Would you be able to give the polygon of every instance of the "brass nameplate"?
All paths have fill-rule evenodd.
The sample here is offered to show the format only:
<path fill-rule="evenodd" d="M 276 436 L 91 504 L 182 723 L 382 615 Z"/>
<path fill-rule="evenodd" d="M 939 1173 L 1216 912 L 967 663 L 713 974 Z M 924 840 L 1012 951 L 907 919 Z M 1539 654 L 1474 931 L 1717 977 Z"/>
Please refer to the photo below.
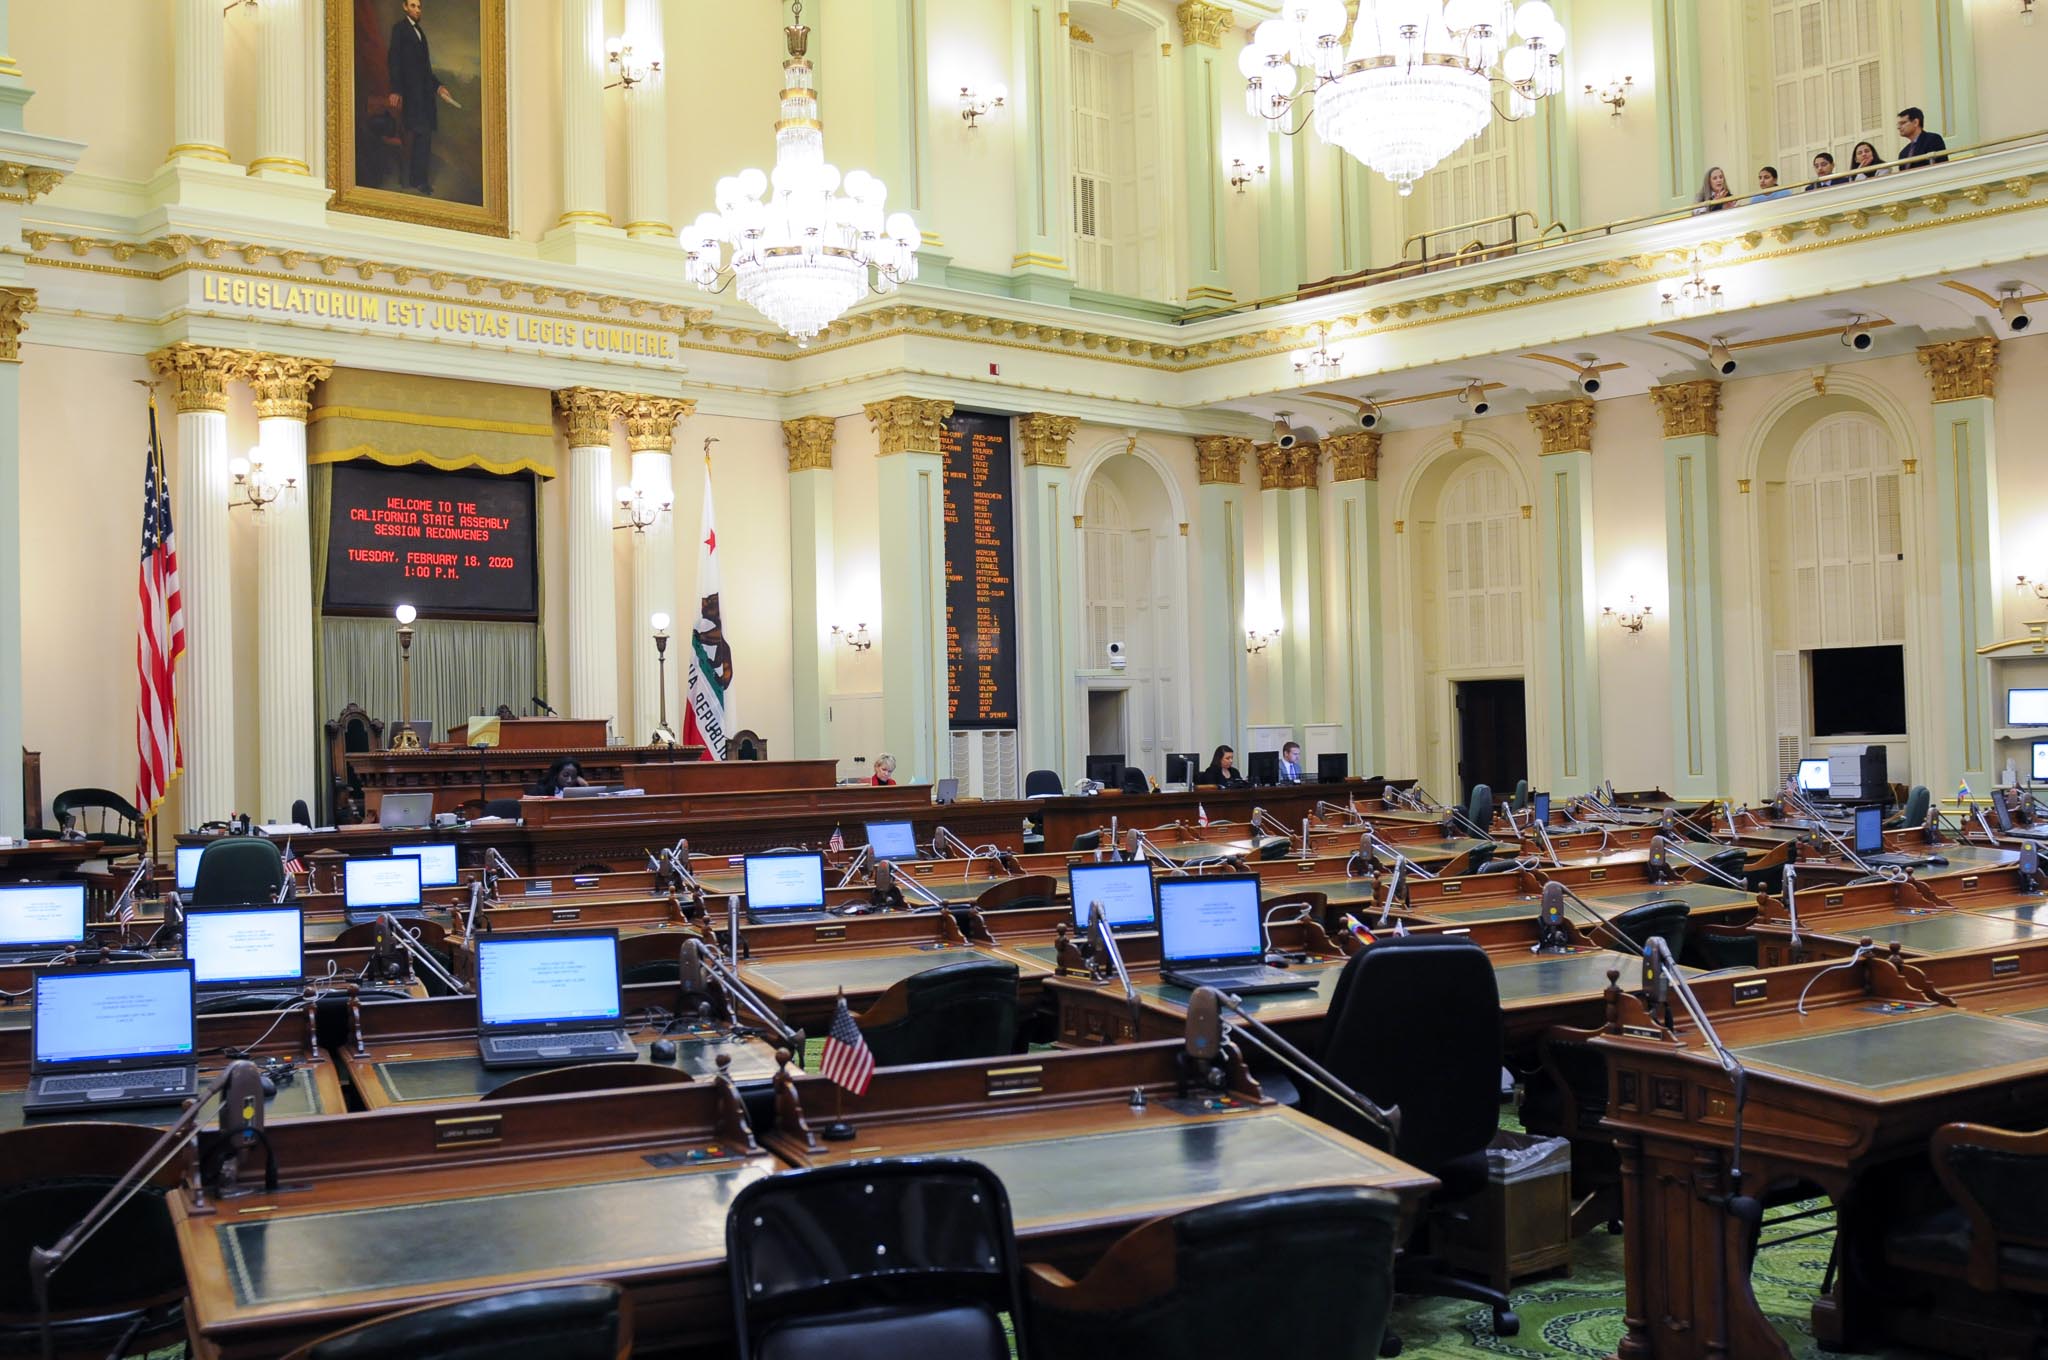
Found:
<path fill-rule="evenodd" d="M 1961 889 L 1966 890 L 1973 889 L 1978 886 L 1979 878 L 1975 875 L 1964 876 L 1960 881 L 1960 885 Z"/>
<path fill-rule="evenodd" d="M 1765 1000 L 1768 995 L 1768 980 L 1758 980 L 1736 983 L 1733 988 L 1733 1004 L 1740 1006 Z"/>
<path fill-rule="evenodd" d="M 1446 896 L 1461 895 L 1463 886 L 1462 881 L 1454 879 L 1440 880 L 1439 884 L 1441 891 L 1441 895 Z"/>
<path fill-rule="evenodd" d="M 489 1114 L 442 1118 L 435 1121 L 435 1144 L 437 1151 L 458 1147 L 496 1144 L 502 1141 L 502 1114 Z"/>
<path fill-rule="evenodd" d="M 581 875 L 572 878 L 572 885 L 580 887 L 595 887 L 599 885 L 600 879 L 595 875 Z"/>
<path fill-rule="evenodd" d="M 2021 972 L 2021 961 L 2018 955 L 1994 956 L 1991 961 L 1991 976 L 1995 978 L 2013 975 Z"/>
<path fill-rule="evenodd" d="M 1588 876 L 1590 881 L 1604 881 L 1609 873 L 1605 867 L 1594 867 L 1589 870 Z"/>
<path fill-rule="evenodd" d="M 1662 1030 L 1652 1027 L 1624 1025 L 1621 1030 L 1624 1036 L 1642 1039 L 1661 1040 L 1667 1037 Z"/>
<path fill-rule="evenodd" d="M 924 863 L 920 863 L 911 865 L 913 874 L 917 876 L 927 877 L 932 875 L 936 868 L 936 864 Z"/>
<path fill-rule="evenodd" d="M 1844 895 L 1840 893 L 1829 893 L 1824 895 L 1823 902 L 1824 907 L 1837 907 L 1843 905 Z"/>
<path fill-rule="evenodd" d="M 1312 859 L 1304 859 L 1297 862 L 1297 872 L 1303 874 L 1308 874 L 1314 872 L 1317 863 Z"/>
<path fill-rule="evenodd" d="M 551 895 L 554 887 L 552 880 L 531 880 L 524 885 L 524 890 L 527 895 Z"/>
<path fill-rule="evenodd" d="M 844 924 L 838 923 L 816 925 L 814 939 L 819 942 L 842 941 L 846 936 L 846 928 Z"/>
<path fill-rule="evenodd" d="M 1042 1079 L 1043 1069 L 1041 1063 L 1032 1065 L 989 1069 L 985 1074 L 985 1096 L 991 1099 L 1040 1093 L 1043 1089 Z"/>
<path fill-rule="evenodd" d="M 573 922 L 580 920 L 582 909 L 571 907 L 551 909 L 551 921 L 556 923 Z"/>

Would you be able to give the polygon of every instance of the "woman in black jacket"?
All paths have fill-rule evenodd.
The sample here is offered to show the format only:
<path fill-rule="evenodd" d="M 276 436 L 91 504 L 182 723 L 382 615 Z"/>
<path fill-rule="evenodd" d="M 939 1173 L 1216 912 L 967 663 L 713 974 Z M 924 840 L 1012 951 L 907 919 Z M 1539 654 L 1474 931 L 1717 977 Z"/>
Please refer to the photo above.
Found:
<path fill-rule="evenodd" d="M 1218 745 L 1209 765 L 1197 777 L 1196 784 L 1226 788 L 1243 788 L 1247 782 L 1235 766 L 1234 749 L 1227 745 Z"/>

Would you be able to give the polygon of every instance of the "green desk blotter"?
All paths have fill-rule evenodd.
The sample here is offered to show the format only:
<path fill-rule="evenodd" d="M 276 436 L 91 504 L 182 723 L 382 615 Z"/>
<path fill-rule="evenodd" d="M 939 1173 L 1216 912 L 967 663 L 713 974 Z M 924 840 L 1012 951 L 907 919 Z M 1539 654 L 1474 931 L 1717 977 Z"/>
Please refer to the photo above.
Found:
<path fill-rule="evenodd" d="M 782 962 L 750 962 L 742 966 L 742 980 L 751 983 L 768 983 L 788 994 L 829 992 L 840 986 L 851 992 L 880 992 L 911 975 L 947 964 L 992 957 L 981 951 L 962 947 L 918 952 L 897 953 L 876 957 L 849 953 L 845 957 Z"/>
<path fill-rule="evenodd" d="M 374 1070 L 388 1098 L 397 1104 L 474 1099 L 536 1069 L 486 1069 L 476 1055 L 466 1054 L 439 1058 L 403 1059 L 374 1063 Z M 675 1065 L 695 1080 L 706 1080 L 716 1075 L 716 1056 L 723 1051 L 732 1057 L 730 1071 L 735 1082 L 770 1081 L 774 1073 L 773 1051 L 763 1042 L 730 1043 L 674 1036 L 679 1049 Z M 646 1044 L 641 1044 L 641 1061 L 648 1061 Z"/>
<path fill-rule="evenodd" d="M 1321 892 L 1329 903 L 1336 905 L 1353 905 L 1374 902 L 1373 879 L 1367 878 L 1301 876 L 1297 878 L 1273 876 L 1261 879 L 1262 898 L 1271 901 L 1302 892 Z"/>
<path fill-rule="evenodd" d="M 1223 841 L 1185 842 L 1153 846 L 1164 857 L 1177 862 L 1192 859 L 1200 859 L 1226 855 L 1249 856 L 1257 852 L 1257 845 L 1250 840 L 1234 839 Z"/>
<path fill-rule="evenodd" d="M 1945 1010 L 1893 1018 L 1877 1018 L 1858 1029 L 1734 1048 L 1736 1054 L 1745 1064 L 1761 1064 L 1799 1074 L 1867 1089 L 1880 1089 L 2012 1064 L 2048 1059 L 2048 1027 L 2012 1023 L 2002 1018 Z"/>
<path fill-rule="evenodd" d="M 2048 1026 L 2048 1007 L 2044 1007 L 2021 1012 L 2007 1013 L 2005 1018 Z"/>
<path fill-rule="evenodd" d="M 1880 944 L 1896 942 L 1903 948 L 1926 953 L 1935 953 L 1994 946 L 2033 936 L 2048 926 L 2039 927 L 2005 917 L 1963 913 L 1952 913 L 1928 916 L 1891 925 L 1843 928 L 1829 933 L 1857 939 L 1868 938 Z M 1824 917 L 1818 925 L 1826 929 Z"/>
<path fill-rule="evenodd" d="M 1537 916 L 1541 900 L 1529 897 L 1516 897 L 1507 900 L 1466 907 L 1456 898 L 1440 898 L 1418 904 L 1413 908 L 1419 915 L 1456 923 L 1513 919 L 1529 919 Z"/>
<path fill-rule="evenodd" d="M 22 1109 L 24 1091 L 0 1092 L 0 1128 L 16 1128 L 28 1123 L 53 1123 L 82 1121 L 113 1122 L 146 1127 L 169 1126 L 183 1113 L 180 1105 L 100 1110 L 81 1110 L 28 1117 Z M 315 1082 L 303 1070 L 266 1102 L 266 1118 L 279 1118 L 317 1115 L 325 1112 Z M 201 1112 L 202 1128 L 214 1124 L 218 1100 L 210 1100 Z M 204 1070 L 201 1075 L 202 1085 L 218 1074 Z"/>
<path fill-rule="evenodd" d="M 1401 842 L 1394 846 L 1409 860 L 1425 864 L 1448 861 L 1462 855 L 1494 845 L 1493 840 L 1461 839 Z M 1383 864 L 1392 864 L 1395 858 L 1384 849 L 1376 849 L 1375 854 Z"/>
<path fill-rule="evenodd" d="M 1280 1010 L 1309 1008 L 1318 1013 L 1326 1011 L 1337 980 L 1343 971 L 1344 960 L 1297 966 L 1288 970 L 1315 981 L 1315 990 L 1272 993 L 1256 993 L 1240 998 L 1245 1009 L 1255 1014 L 1263 1010 Z M 1176 1005 L 1185 1006 L 1193 995 L 1189 989 L 1174 984 L 1154 983 L 1138 986 L 1139 995 L 1155 998 Z M 1112 984 L 1117 996 L 1122 993 Z"/>
<path fill-rule="evenodd" d="M 1537 999 L 1550 996 L 1600 992 L 1608 986 L 1607 972 L 1619 968 L 1624 989 L 1634 989 L 1640 985 L 1640 961 L 1633 956 L 1601 950 L 1566 955 L 1530 956 L 1530 962 L 1496 963 L 1495 974 L 1500 1000 L 1504 1003 Z"/>
<path fill-rule="evenodd" d="M 259 1307 L 395 1288 L 438 1286 L 528 1272 L 584 1273 L 610 1266 L 666 1260 L 715 1260 L 723 1255 L 726 1211 L 739 1189 L 769 1173 L 754 1165 L 656 1177 L 226 1224 L 215 1229 L 238 1306 Z"/>
<path fill-rule="evenodd" d="M 1585 891 L 1596 885 L 1585 885 L 1579 891 L 1603 913 L 1610 915 L 1652 903 L 1674 901 L 1683 903 L 1694 910 L 1754 905 L 1755 897 L 1747 892 L 1707 883 L 1681 882 L 1659 885 L 1650 889 L 1615 893 Z"/>
<path fill-rule="evenodd" d="M 30 1024 L 30 1008 L 26 1005 L 12 1005 L 0 1008 L 0 1030 L 28 1029 Z"/>
<path fill-rule="evenodd" d="M 1141 1207 L 1162 1209 L 1321 1182 L 1376 1178 L 1394 1170 L 1398 1164 L 1368 1149 L 1344 1144 L 1312 1125 L 1266 1113 L 1221 1115 L 1209 1122 L 1183 1123 L 965 1149 L 957 1153 L 989 1167 L 1006 1186 L 1015 1220 L 1021 1225 L 1106 1214 Z"/>

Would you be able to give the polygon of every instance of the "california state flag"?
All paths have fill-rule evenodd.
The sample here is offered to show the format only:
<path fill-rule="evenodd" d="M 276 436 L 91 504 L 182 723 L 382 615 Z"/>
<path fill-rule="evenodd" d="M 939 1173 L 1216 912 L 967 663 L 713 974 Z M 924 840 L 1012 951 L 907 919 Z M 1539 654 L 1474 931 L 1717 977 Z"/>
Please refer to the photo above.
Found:
<path fill-rule="evenodd" d="M 707 759 L 724 760 L 732 724 L 731 691 L 734 669 L 732 652 L 722 626 L 719 573 L 709 457 L 706 458 L 697 582 L 700 595 L 700 613 L 694 627 L 687 669 L 684 744 L 703 747 Z"/>

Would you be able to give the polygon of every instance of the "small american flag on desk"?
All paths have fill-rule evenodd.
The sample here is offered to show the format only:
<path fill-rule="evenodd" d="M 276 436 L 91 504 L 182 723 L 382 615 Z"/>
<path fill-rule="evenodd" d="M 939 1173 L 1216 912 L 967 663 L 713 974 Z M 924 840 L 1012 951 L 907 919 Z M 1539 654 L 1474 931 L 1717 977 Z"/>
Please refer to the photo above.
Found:
<path fill-rule="evenodd" d="M 306 872 L 304 863 L 296 856 L 288 839 L 282 855 L 282 867 L 287 875 L 296 876 L 303 876 Z"/>
<path fill-rule="evenodd" d="M 842 991 L 822 1050 L 821 1073 L 838 1086 L 858 1096 L 868 1089 L 875 1066 L 873 1056 L 851 1014 Z"/>

